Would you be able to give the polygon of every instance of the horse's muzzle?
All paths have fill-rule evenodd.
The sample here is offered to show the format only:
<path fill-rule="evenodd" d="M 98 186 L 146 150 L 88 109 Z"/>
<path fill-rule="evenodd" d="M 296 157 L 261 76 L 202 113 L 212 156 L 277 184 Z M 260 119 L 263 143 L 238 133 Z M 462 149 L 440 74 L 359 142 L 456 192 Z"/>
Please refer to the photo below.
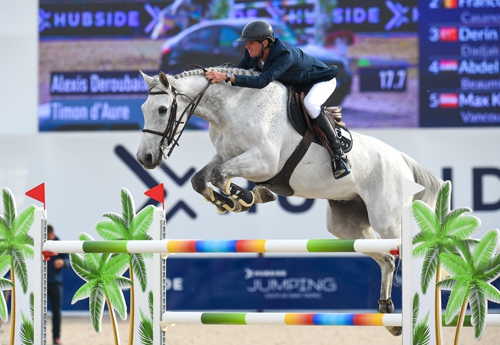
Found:
<path fill-rule="evenodd" d="M 137 159 L 142 166 L 147 169 L 153 169 L 160 165 L 162 160 L 160 154 L 158 159 L 154 159 L 154 155 L 150 152 L 143 155 L 137 153 Z"/>

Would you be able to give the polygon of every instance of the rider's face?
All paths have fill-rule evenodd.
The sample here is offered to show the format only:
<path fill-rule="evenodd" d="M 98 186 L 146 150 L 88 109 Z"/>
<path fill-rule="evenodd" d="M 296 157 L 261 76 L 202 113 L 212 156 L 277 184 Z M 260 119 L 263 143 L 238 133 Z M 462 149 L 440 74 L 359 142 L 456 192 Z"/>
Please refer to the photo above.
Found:
<path fill-rule="evenodd" d="M 262 46 L 260 42 L 258 41 L 247 41 L 245 45 L 245 47 L 249 53 L 250 57 L 254 58 L 260 56 L 262 51 Z"/>

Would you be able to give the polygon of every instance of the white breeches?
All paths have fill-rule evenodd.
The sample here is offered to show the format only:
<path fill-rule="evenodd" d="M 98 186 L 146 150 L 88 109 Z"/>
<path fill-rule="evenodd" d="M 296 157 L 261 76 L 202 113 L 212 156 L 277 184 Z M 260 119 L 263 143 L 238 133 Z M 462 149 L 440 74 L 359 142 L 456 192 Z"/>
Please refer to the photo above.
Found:
<path fill-rule="evenodd" d="M 314 85 L 307 94 L 304 99 L 304 105 L 307 111 L 309 116 L 313 119 L 320 115 L 321 107 L 324 104 L 334 91 L 336 87 L 336 77 L 328 81 L 320 82 Z"/>

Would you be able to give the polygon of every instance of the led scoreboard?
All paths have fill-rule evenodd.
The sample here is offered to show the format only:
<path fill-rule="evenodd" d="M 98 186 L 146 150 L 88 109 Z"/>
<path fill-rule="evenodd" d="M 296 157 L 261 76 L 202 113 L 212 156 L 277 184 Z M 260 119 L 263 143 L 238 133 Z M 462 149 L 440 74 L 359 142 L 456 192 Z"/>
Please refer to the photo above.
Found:
<path fill-rule="evenodd" d="M 420 127 L 429 127 L 500 126 L 500 0 L 428 0 L 420 2 L 419 33 L 420 69 Z"/>

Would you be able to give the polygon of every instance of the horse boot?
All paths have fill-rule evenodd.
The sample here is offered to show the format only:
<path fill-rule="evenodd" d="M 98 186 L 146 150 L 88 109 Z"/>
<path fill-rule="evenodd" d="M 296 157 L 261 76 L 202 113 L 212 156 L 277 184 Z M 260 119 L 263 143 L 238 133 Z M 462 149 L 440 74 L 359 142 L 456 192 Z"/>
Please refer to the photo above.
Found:
<path fill-rule="evenodd" d="M 344 177 L 348 175 L 351 171 L 349 162 L 347 158 L 343 152 L 338 138 L 332 125 L 327 116 L 322 109 L 319 116 L 314 119 L 313 120 L 324 133 L 326 136 L 330 144 L 330 147 L 334 154 L 334 156 L 331 161 L 332 169 L 335 179 L 339 179 Z"/>

